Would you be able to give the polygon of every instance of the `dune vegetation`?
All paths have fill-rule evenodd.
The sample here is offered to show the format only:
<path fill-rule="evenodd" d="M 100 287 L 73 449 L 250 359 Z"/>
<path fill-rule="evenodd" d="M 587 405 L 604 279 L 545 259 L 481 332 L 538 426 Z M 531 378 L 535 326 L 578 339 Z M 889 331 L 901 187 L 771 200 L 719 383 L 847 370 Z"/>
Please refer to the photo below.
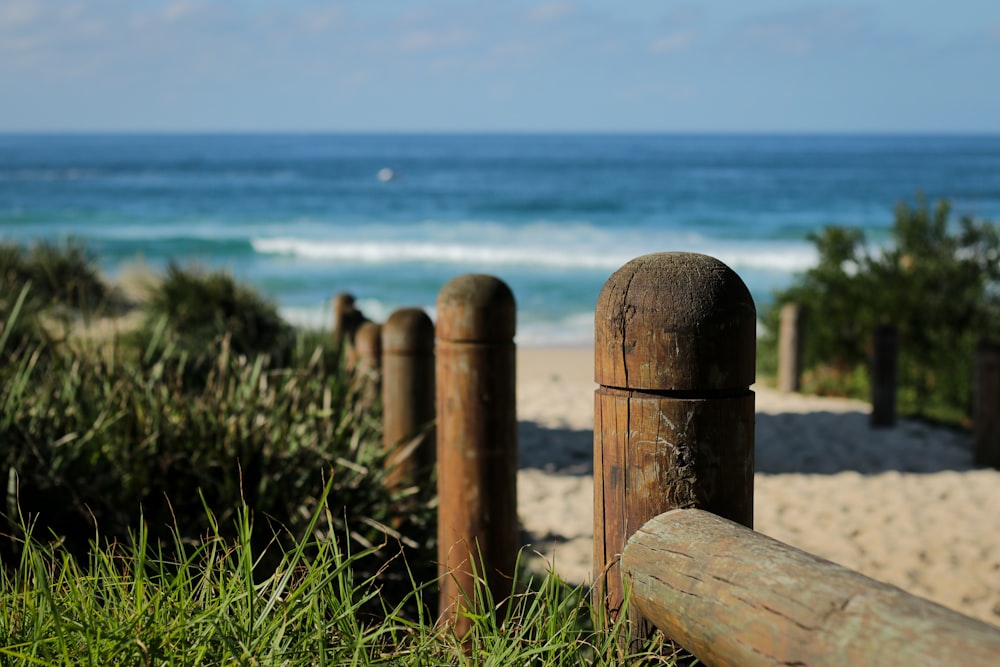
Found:
<path fill-rule="evenodd" d="M 511 581 L 511 604 L 499 605 L 485 586 L 474 593 L 472 633 L 463 639 L 436 625 L 436 503 L 432 484 L 388 489 L 382 444 L 380 406 L 359 390 L 324 332 L 295 330 L 281 320 L 274 305 L 227 274 L 174 265 L 146 285 L 138 300 L 105 282 L 82 243 L 40 243 L 30 247 L 0 245 L 0 456 L 6 486 L 0 513 L 0 655 L 4 664 L 578 664 L 673 663 L 655 643 L 628 653 L 622 644 L 624 617 L 606 633 L 586 589 L 569 587 L 553 574 L 531 580 L 526 574 Z"/>

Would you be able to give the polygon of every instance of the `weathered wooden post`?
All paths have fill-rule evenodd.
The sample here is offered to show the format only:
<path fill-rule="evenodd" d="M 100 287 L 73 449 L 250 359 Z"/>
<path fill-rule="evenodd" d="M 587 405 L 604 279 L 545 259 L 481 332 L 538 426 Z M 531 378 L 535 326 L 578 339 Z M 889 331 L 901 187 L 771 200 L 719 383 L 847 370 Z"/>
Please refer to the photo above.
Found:
<path fill-rule="evenodd" d="M 701 508 L 751 527 L 753 494 L 754 394 L 749 388 L 755 377 L 756 315 L 752 297 L 741 279 L 722 262 L 704 255 L 688 253 L 658 253 L 631 260 L 609 278 L 598 298 L 595 315 L 595 379 L 599 386 L 595 394 L 594 461 L 595 504 L 594 539 L 595 604 L 604 606 L 611 621 L 621 609 L 623 598 L 619 559 L 629 537 L 652 517 L 674 508 Z M 632 607 L 633 637 L 644 637 L 653 629 Z"/>
<path fill-rule="evenodd" d="M 976 465 L 1000 468 L 1000 343 L 993 341 L 984 341 L 977 347 L 976 362 L 975 408 L 974 413 L 975 461 Z"/>
<path fill-rule="evenodd" d="M 869 425 L 874 428 L 895 426 L 896 420 L 897 371 L 899 347 L 899 340 L 897 330 L 890 325 L 880 325 L 874 330 L 872 342 L 871 376 L 872 408 Z"/>
<path fill-rule="evenodd" d="M 439 523 L 440 620 L 453 626 L 458 637 L 464 636 L 472 624 L 460 611 L 474 595 L 476 574 L 486 581 L 496 603 L 507 597 L 518 548 L 516 504 L 517 460 L 517 431 L 515 400 L 515 300 L 507 284 L 491 276 L 470 273 L 451 280 L 441 290 L 437 300 L 436 351 Z"/>
<path fill-rule="evenodd" d="M 355 307 L 355 297 L 347 292 L 342 292 L 335 295 L 332 300 L 333 314 L 333 333 L 335 345 L 339 355 L 343 353 L 346 345 L 353 341 L 354 332 L 357 327 L 356 319 L 360 312 Z"/>
<path fill-rule="evenodd" d="M 849 665 L 857 667 L 938 667 L 944 665 L 1000 665 L 1000 629 L 945 608 L 714 515 L 696 510 L 673 510 L 653 518 L 630 539 L 621 564 L 632 585 L 632 600 L 658 627 L 708 665 L 750 667 Z"/>
<path fill-rule="evenodd" d="M 354 385 L 361 393 L 363 405 L 373 405 L 381 393 L 382 333 L 382 325 L 366 320 L 358 327 L 354 337 L 353 351 L 349 351 L 347 368 L 353 371 L 354 375 L 353 379 Z"/>
<path fill-rule="evenodd" d="M 424 311 L 418 308 L 403 308 L 393 312 L 382 328 L 382 353 L 383 441 L 387 456 L 387 486 L 396 490 L 415 482 L 418 472 L 429 472 L 435 458 L 435 439 L 432 424 L 435 416 L 434 351 L 434 325 Z"/>
<path fill-rule="evenodd" d="M 798 392 L 800 387 L 802 369 L 801 314 L 801 309 L 797 304 L 787 303 L 782 307 L 780 315 L 778 376 L 778 390 L 784 392 Z"/>
<path fill-rule="evenodd" d="M 369 321 L 365 321 L 358 328 L 355 334 L 354 344 L 356 349 L 357 361 L 357 370 L 359 374 L 377 378 L 381 370 L 382 358 L 382 325 Z"/>
<path fill-rule="evenodd" d="M 345 292 L 337 294 L 333 299 L 334 327 L 334 345 L 337 353 L 347 370 L 353 370 L 359 361 L 356 343 L 359 330 L 368 320 L 356 306 L 354 296 Z"/>

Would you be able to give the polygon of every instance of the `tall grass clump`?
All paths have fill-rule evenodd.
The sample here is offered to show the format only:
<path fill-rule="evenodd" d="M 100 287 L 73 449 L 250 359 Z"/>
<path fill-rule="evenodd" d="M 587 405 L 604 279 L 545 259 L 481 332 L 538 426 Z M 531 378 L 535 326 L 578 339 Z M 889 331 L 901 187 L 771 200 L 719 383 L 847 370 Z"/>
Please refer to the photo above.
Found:
<path fill-rule="evenodd" d="M 48 341 L 66 331 L 72 322 L 109 312 L 119 312 L 124 305 L 122 297 L 105 283 L 100 274 L 96 258 L 81 242 L 72 239 L 62 242 L 38 241 L 29 247 L 13 242 L 0 242 L 0 336 L 5 342 L 7 356 L 33 342 Z"/>
<path fill-rule="evenodd" d="M 40 240 L 27 247 L 13 242 L 0 243 L 0 275 L 5 289 L 18 293 L 30 282 L 32 295 L 41 305 L 69 309 L 85 315 L 93 314 L 112 306 L 120 306 L 119 298 L 101 276 L 96 256 L 82 242 L 74 238 L 58 242 Z"/>
<path fill-rule="evenodd" d="M 5 483 L 0 506 L 0 664 L 357 664 L 562 665 L 673 664 L 658 647 L 627 648 L 624 616 L 607 632 L 585 589 L 567 587 L 554 575 L 527 581 L 515 576 L 507 599 L 496 600 L 480 580 L 467 605 L 473 629 L 463 638 L 436 623 L 436 502 L 433 483 L 387 489 L 379 407 L 344 369 L 332 339 L 316 332 L 293 332 L 268 302 L 227 275 L 170 267 L 163 280 L 150 285 L 144 323 L 137 333 L 87 341 L 45 335 L 50 309 L 90 300 L 34 289 L 34 278 L 4 281 L 0 301 L 0 472 Z M 0 272 L 11 277 L 31 254 L 0 248 Z"/>
<path fill-rule="evenodd" d="M 185 382 L 183 361 L 167 354 L 146 366 L 112 354 L 79 357 L 63 352 L 40 364 L 37 351 L 29 351 L 0 373 L 0 460 L 8 484 L 4 511 L 11 536 L 20 521 L 35 524 L 38 535 L 51 535 L 74 553 L 84 553 L 95 530 L 107 539 L 126 543 L 141 510 L 153 540 L 168 539 L 171 526 L 178 526 L 183 539 L 195 542 L 208 531 L 202 503 L 206 504 L 226 527 L 243 501 L 260 517 L 258 540 L 266 542 L 274 536 L 263 524 L 269 517 L 298 537 L 316 508 L 325 477 L 336 480 L 328 501 L 333 524 L 366 546 L 384 541 L 388 524 L 415 535 L 405 538 L 417 551 L 430 547 L 425 532 L 432 521 L 428 502 L 406 504 L 410 510 L 400 516 L 401 503 L 389 497 L 384 481 L 379 415 L 359 404 L 357 392 L 342 378 L 327 372 L 319 349 L 301 367 L 273 367 L 265 356 L 250 358 L 236 354 L 223 342 L 203 384 Z M 11 558 L 15 544 L 7 542 L 0 552 Z"/>
<path fill-rule="evenodd" d="M 401 542 L 424 570 L 433 549 L 433 498 L 427 486 L 409 488 L 393 496 L 386 490 L 379 407 L 362 401 L 361 392 L 340 367 L 331 343 L 321 344 L 315 335 L 297 335 L 265 300 L 221 274 L 193 274 L 175 268 L 159 286 L 153 286 L 151 313 L 177 313 L 178 322 L 160 317 L 154 330 L 80 345 L 71 339 L 51 341 L 30 334 L 17 339 L 4 333 L 19 330 L 20 314 L 11 308 L 0 332 L 5 361 L 0 364 L 0 466 L 6 490 L 0 509 L 9 539 L 0 539 L 0 555 L 7 564 L 17 556 L 20 523 L 33 524 L 36 535 L 62 544 L 65 551 L 83 558 L 95 533 L 111 542 L 128 544 L 141 511 L 151 540 L 170 547 L 175 527 L 183 540 L 193 544 L 209 533 L 203 502 L 226 528 L 242 502 L 256 514 L 254 544 L 301 537 L 327 479 L 334 480 L 325 516 L 360 548 L 385 545 L 364 562 L 371 573 L 385 566 Z M 404 573 L 389 569 L 383 579 L 406 585 Z M 225 315 L 211 321 L 205 311 L 217 306 Z"/>
<path fill-rule="evenodd" d="M 249 287 L 239 283 L 226 271 L 206 271 L 195 267 L 185 268 L 172 261 L 163 276 L 151 286 L 143 305 L 145 316 L 144 332 L 147 340 L 163 335 L 165 340 L 186 354 L 196 363 L 203 364 L 209 356 L 205 354 L 226 337 L 231 350 L 238 355 L 269 354 L 277 364 L 286 361 L 295 340 L 294 332 L 278 313 L 276 306 Z"/>
<path fill-rule="evenodd" d="M 413 580 L 402 600 L 388 600 L 378 577 L 357 575 L 374 549 L 351 552 L 343 546 L 351 541 L 322 527 L 332 524 L 322 509 L 312 516 L 301 540 L 255 546 L 254 514 L 243 505 L 232 516 L 232 528 L 224 532 L 218 519 L 208 512 L 209 534 L 192 545 L 175 526 L 168 550 L 148 536 L 146 521 L 140 521 L 128 546 L 96 538 L 85 562 L 68 556 L 62 547 L 34 539 L 35 528 L 25 526 L 17 567 L 0 570 L 0 660 L 5 664 L 95 664 L 420 665 L 533 666 L 651 664 L 675 664 L 674 656 L 661 653 L 661 642 L 630 649 L 623 640 L 628 627 L 624 615 L 607 631 L 595 630 L 598 620 L 584 588 L 569 588 L 551 573 L 523 590 L 516 586 L 501 615 L 484 581 L 479 581 L 472 610 L 473 625 L 468 636 L 458 638 L 446 627 L 435 626 L 433 615 L 406 613 L 406 608 L 425 609 L 423 597 L 435 595 L 434 582 Z M 256 572 L 262 559 L 275 563 L 265 577 Z M 320 496 L 320 507 L 333 487 L 329 481 Z"/>
<path fill-rule="evenodd" d="M 994 223 L 966 217 L 952 221 L 949 203 L 941 200 L 933 207 L 921 196 L 913 205 L 902 201 L 896 208 L 890 243 L 881 249 L 868 246 L 862 230 L 831 226 L 811 237 L 818 251 L 818 265 L 801 275 L 791 287 L 778 293 L 774 304 L 763 316 L 769 335 L 761 344 L 775 346 L 781 307 L 790 301 L 799 304 L 805 317 L 803 359 L 806 389 L 868 398 L 867 364 L 872 333 L 878 325 L 891 325 L 899 331 L 899 356 L 900 411 L 917 416 L 963 423 L 970 419 L 975 349 L 980 340 L 1000 337 L 1000 228 Z"/>

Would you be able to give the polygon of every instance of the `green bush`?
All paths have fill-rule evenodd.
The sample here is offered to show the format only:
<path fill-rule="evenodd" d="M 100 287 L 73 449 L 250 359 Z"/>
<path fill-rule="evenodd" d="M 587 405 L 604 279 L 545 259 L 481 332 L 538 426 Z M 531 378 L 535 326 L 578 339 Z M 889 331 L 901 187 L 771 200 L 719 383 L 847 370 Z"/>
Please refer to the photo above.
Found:
<path fill-rule="evenodd" d="M 267 301 L 251 288 L 238 283 L 224 271 L 207 272 L 196 268 L 185 269 L 171 261 L 164 277 L 150 287 L 148 296 L 142 305 L 145 315 L 144 332 L 147 340 L 155 339 L 162 332 L 166 336 L 165 340 L 200 364 L 209 359 L 207 353 L 227 337 L 230 350 L 239 355 L 268 354 L 279 364 L 285 361 L 294 343 L 294 334 L 291 328 L 280 316 L 275 305 Z"/>
<path fill-rule="evenodd" d="M 970 415 L 975 347 L 980 340 L 1000 336 L 1000 230 L 994 223 L 965 217 L 953 223 L 948 202 L 940 201 L 932 209 L 922 196 L 912 205 L 902 201 L 896 208 L 890 246 L 879 248 L 869 247 L 861 230 L 831 226 L 812 236 L 819 255 L 818 265 L 803 274 L 790 288 L 780 292 L 763 319 L 770 336 L 763 343 L 774 346 L 782 306 L 789 302 L 800 304 L 805 319 L 803 365 L 818 386 L 862 389 L 857 372 L 867 364 L 872 331 L 879 325 L 892 325 L 898 330 L 900 345 L 899 378 L 901 410 L 919 416 L 962 420 Z"/>
<path fill-rule="evenodd" d="M 151 538 L 172 543 L 171 527 L 179 525 L 182 539 L 194 543 L 210 531 L 204 508 L 211 510 L 223 527 L 229 525 L 235 511 L 245 502 L 257 518 L 258 538 L 262 544 L 277 539 L 269 523 L 300 539 L 328 478 L 334 480 L 327 504 L 330 529 L 350 534 L 363 546 L 385 542 L 388 525 L 429 564 L 434 534 L 430 491 L 415 488 L 406 492 L 421 499 L 391 497 L 385 486 L 379 412 L 359 400 L 359 392 L 325 360 L 322 348 L 295 355 L 299 365 L 279 367 L 264 356 L 236 355 L 225 341 L 211 349 L 213 362 L 203 382 L 189 383 L 183 356 L 169 351 L 144 363 L 113 348 L 78 356 L 69 346 L 57 346 L 42 365 L 34 349 L 27 349 L 0 369 L 0 468 L 7 483 L 3 512 L 7 520 L 5 535 L 16 536 L 19 522 L 34 524 L 37 535 L 51 535 L 71 551 L 84 556 L 96 532 L 109 541 L 127 542 L 141 515 Z M 13 543 L 5 539 L 0 549 L 6 563 L 12 555 Z"/>
<path fill-rule="evenodd" d="M 29 348 L 36 347 L 49 341 L 48 333 L 42 323 L 41 315 L 43 310 L 38 301 L 31 298 L 30 284 L 25 284 L 18 290 L 12 289 L 5 284 L 0 284 L 0 364 L 15 356 Z"/>
<path fill-rule="evenodd" d="M 11 242 L 0 244 L 0 279 L 4 290 L 18 293 L 30 282 L 32 299 L 46 306 L 62 306 L 87 315 L 96 313 L 110 306 L 121 306 L 117 297 L 101 277 L 96 258 L 81 241 L 70 239 L 62 242 L 38 241 L 28 248 Z"/>
<path fill-rule="evenodd" d="M 78 241 L 70 240 L 62 243 L 39 241 L 29 248 L 17 243 L 7 242 L 0 243 L 0 342 L 0 352 L 7 356 L 32 344 L 51 341 L 52 324 L 60 320 L 68 327 L 69 323 L 81 316 L 85 318 L 123 305 L 113 290 L 106 285 L 100 275 L 95 258 Z"/>

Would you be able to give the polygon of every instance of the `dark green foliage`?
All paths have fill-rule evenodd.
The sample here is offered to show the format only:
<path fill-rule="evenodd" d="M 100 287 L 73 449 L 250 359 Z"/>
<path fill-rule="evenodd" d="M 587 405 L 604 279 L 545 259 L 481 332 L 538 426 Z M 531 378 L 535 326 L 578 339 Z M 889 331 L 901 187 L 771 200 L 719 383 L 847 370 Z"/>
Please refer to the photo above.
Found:
<path fill-rule="evenodd" d="M 89 315 L 109 306 L 119 306 L 118 300 L 101 277 L 96 259 L 83 243 L 73 239 L 62 242 L 38 241 L 29 248 L 13 243 L 0 243 L 0 282 L 4 291 L 18 293 L 30 282 L 31 288 L 31 298 L 45 306 L 58 305 Z"/>
<path fill-rule="evenodd" d="M 0 466 L 6 489 L 0 508 L 0 562 L 14 563 L 19 525 L 32 524 L 36 538 L 50 536 L 65 550 L 84 560 L 96 533 L 106 542 L 128 544 L 142 516 L 150 540 L 169 551 L 178 541 L 195 545 L 207 534 L 229 539 L 234 512 L 244 504 L 255 514 L 253 541 L 262 554 L 279 554 L 282 547 L 306 537 L 309 520 L 320 508 L 327 523 L 322 529 L 350 535 L 362 547 L 377 546 L 359 561 L 359 577 L 381 571 L 380 584 L 387 594 L 403 595 L 411 586 L 402 559 L 390 560 L 404 543 L 420 577 L 431 577 L 434 530 L 431 485 L 410 489 L 393 499 L 385 488 L 379 406 L 366 404 L 342 369 L 329 336 L 313 332 L 298 335 L 279 316 L 275 307 L 225 274 L 184 270 L 172 264 L 163 280 L 150 286 L 144 330 L 107 339 L 50 338 L 46 329 L 61 319 L 63 334 L 72 332 L 78 307 L 104 299 L 113 293 L 100 284 L 90 256 L 78 245 L 54 246 L 41 243 L 29 251 L 11 244 L 0 246 Z M 257 565 L 263 577 L 276 564 L 264 556 Z M 327 481 L 330 490 L 322 509 L 319 498 Z M 264 548 L 277 540 L 277 550 Z"/>
<path fill-rule="evenodd" d="M 293 332 L 278 314 L 276 307 L 250 288 L 237 282 L 223 271 L 207 272 L 192 268 L 185 269 L 171 262 L 164 277 L 152 288 L 143 306 L 146 313 L 146 334 L 151 337 L 165 324 L 168 341 L 200 363 L 207 359 L 206 352 L 227 336 L 232 352 L 240 355 L 270 354 L 278 364 L 285 360 L 294 342 Z"/>
<path fill-rule="evenodd" d="M 100 276 L 95 258 L 78 241 L 70 240 L 62 243 L 39 241 L 29 248 L 10 242 L 0 243 L 0 339 L 5 343 L 0 348 L 0 357 L 14 353 L 31 344 L 50 340 L 50 334 L 44 320 L 68 322 L 80 316 L 88 317 L 122 305 L 120 299 L 104 282 Z"/>
<path fill-rule="evenodd" d="M 205 507 L 227 527 L 234 511 L 244 503 L 257 515 L 255 536 L 265 544 L 275 538 L 270 524 L 298 540 L 315 509 L 325 480 L 334 478 L 325 516 L 363 544 L 386 541 L 384 524 L 398 528 L 401 539 L 422 555 L 434 535 L 429 493 L 422 489 L 409 490 L 410 498 L 390 499 L 384 483 L 379 406 L 366 405 L 341 368 L 328 336 L 312 333 L 298 335 L 278 315 L 275 307 L 224 273 L 191 272 L 172 265 L 164 279 L 150 288 L 146 330 L 105 340 L 51 339 L 45 324 L 78 307 L 113 294 L 100 282 L 92 257 L 78 244 L 53 245 L 42 242 L 27 250 L 13 243 L 0 246 L 0 467 L 6 490 L 0 510 L 8 525 L 1 533 L 14 537 L 21 519 L 34 524 L 37 536 L 53 535 L 71 552 L 84 555 L 97 530 L 105 540 L 127 542 L 141 511 L 152 539 L 171 541 L 170 526 L 180 526 L 182 539 L 195 543 L 208 532 Z M 0 555 L 11 556 L 16 543 L 2 539 Z"/>
<path fill-rule="evenodd" d="M 213 362 L 203 383 L 188 383 L 184 361 L 169 353 L 142 364 L 130 351 L 107 347 L 80 356 L 64 345 L 52 350 L 45 365 L 30 348 L 0 368 L 0 467 L 8 488 L 2 508 L 8 524 L 0 533 L 15 536 L 21 520 L 35 525 L 35 537 L 53 535 L 71 552 L 83 557 L 98 529 L 103 539 L 127 543 L 141 513 L 152 540 L 173 543 L 172 526 L 178 526 L 183 540 L 193 544 L 208 532 L 225 532 L 243 502 L 256 516 L 255 538 L 260 546 L 282 537 L 301 539 L 328 479 L 334 479 L 327 504 L 328 529 L 351 535 L 362 545 L 386 543 L 385 524 L 396 527 L 418 562 L 431 563 L 433 516 L 428 492 L 413 488 L 420 502 L 390 498 L 384 484 L 379 411 L 359 401 L 359 395 L 317 347 L 308 357 L 299 349 L 296 366 L 277 367 L 264 356 L 236 355 L 225 342 L 212 348 Z M 367 565 L 373 573 L 399 548 L 394 537 Z M 16 544 L 5 539 L 0 554 L 9 563 Z M 222 529 L 215 531 L 206 522 L 205 508 L 212 510 Z M 397 567 L 395 582 L 409 585 Z"/>
<path fill-rule="evenodd" d="M 901 409 L 923 417 L 951 417 L 970 414 L 975 346 L 980 339 L 1000 336 L 1000 231 L 994 223 L 965 217 L 954 223 L 947 200 L 939 202 L 932 208 L 922 196 L 913 205 L 903 202 L 896 207 L 891 246 L 881 249 L 867 247 L 862 231 L 830 226 L 812 237 L 820 256 L 817 266 L 803 274 L 793 286 L 776 295 L 776 302 L 764 318 L 773 343 L 782 304 L 796 302 L 805 310 L 803 366 L 811 372 L 814 388 L 851 387 L 854 392 L 865 391 L 864 381 L 859 383 L 859 370 L 866 366 L 873 328 L 884 323 L 898 328 L 900 344 L 899 384 Z"/>
<path fill-rule="evenodd" d="M 49 336 L 41 321 L 42 308 L 36 299 L 31 299 L 30 285 L 25 284 L 18 292 L 0 284 L 0 363 L 30 347 L 36 346 L 49 340 Z"/>

